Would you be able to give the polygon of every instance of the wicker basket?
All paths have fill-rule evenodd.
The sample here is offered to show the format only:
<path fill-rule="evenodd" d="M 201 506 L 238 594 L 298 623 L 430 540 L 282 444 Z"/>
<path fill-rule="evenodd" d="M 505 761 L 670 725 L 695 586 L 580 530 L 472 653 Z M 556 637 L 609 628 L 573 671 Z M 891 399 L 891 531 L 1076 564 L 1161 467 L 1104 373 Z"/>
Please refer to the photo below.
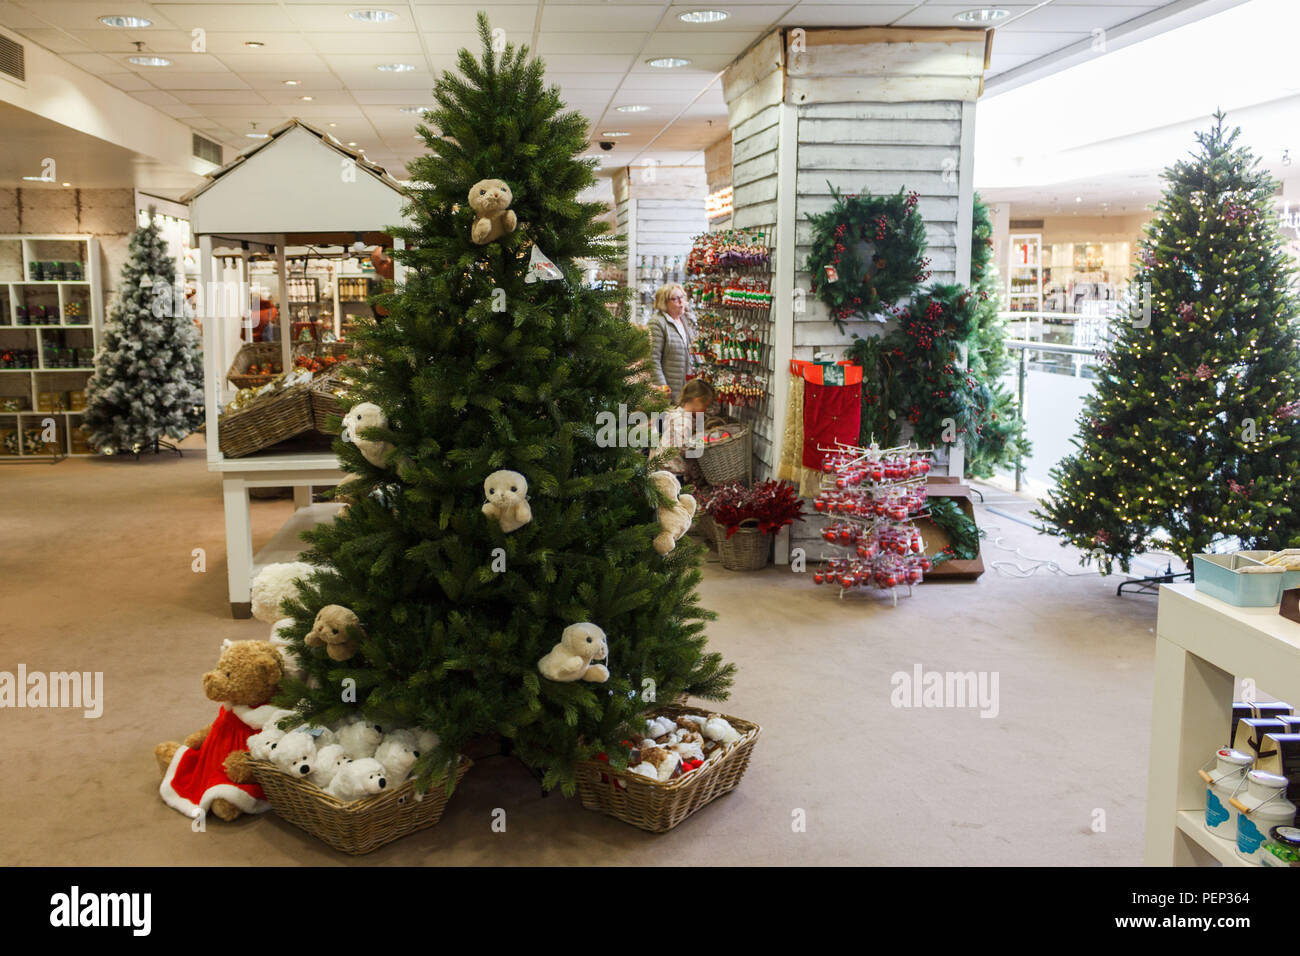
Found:
<path fill-rule="evenodd" d="M 752 473 L 751 430 L 747 425 L 732 422 L 722 426 L 730 433 L 730 437 L 705 443 L 698 461 L 700 468 L 708 482 L 714 486 L 737 481 L 749 482 Z"/>
<path fill-rule="evenodd" d="M 346 414 L 350 406 L 341 398 L 334 394 L 334 390 L 347 381 L 342 375 L 338 366 L 328 372 L 316 375 L 309 385 L 312 414 L 316 429 L 322 432 L 335 434 L 339 432 L 329 430 L 328 421 L 330 415 L 337 415 L 340 419 Z"/>
<path fill-rule="evenodd" d="M 641 829 L 657 833 L 667 832 L 710 802 L 734 789 L 746 771 L 753 748 L 761 729 L 758 724 L 727 715 L 723 715 L 743 737 L 720 752 L 714 754 L 698 769 L 663 783 L 626 771 L 620 771 L 601 761 L 581 761 L 576 769 L 578 791 L 583 807 L 613 816 Z M 670 705 L 657 708 L 655 712 L 671 717 L 683 715 L 707 715 L 710 711 L 694 707 Z"/>
<path fill-rule="evenodd" d="M 240 409 L 222 415 L 218 425 L 220 450 L 225 457 L 236 458 L 251 454 L 303 433 L 315 430 L 309 386 L 298 384 L 260 398 Z"/>
<path fill-rule="evenodd" d="M 771 555 L 773 536 L 759 532 L 756 519 L 751 518 L 741 522 L 734 534 L 728 537 L 724 526 L 715 523 L 715 539 L 721 564 L 725 569 L 739 571 L 750 571 L 762 569 L 767 565 Z"/>
<path fill-rule="evenodd" d="M 697 510 L 694 520 L 688 532 L 693 536 L 700 538 L 704 543 L 712 545 L 716 543 L 716 525 L 712 517 L 701 508 Z"/>
<path fill-rule="evenodd" d="M 263 366 L 268 362 L 279 362 L 281 357 L 280 343 L 275 342 L 244 343 L 236 355 L 227 376 L 231 384 L 237 388 L 257 387 L 268 383 L 274 376 L 270 374 L 247 375 L 247 370 L 253 365 Z"/>
<path fill-rule="evenodd" d="M 340 851 L 356 855 L 368 853 L 403 836 L 438 824 L 449 798 L 443 784 L 435 781 L 422 800 L 416 801 L 413 779 L 387 792 L 346 804 L 301 778 L 286 773 L 270 762 L 249 758 L 248 764 L 276 814 Z M 462 755 L 456 773 L 457 786 L 473 762 Z"/>

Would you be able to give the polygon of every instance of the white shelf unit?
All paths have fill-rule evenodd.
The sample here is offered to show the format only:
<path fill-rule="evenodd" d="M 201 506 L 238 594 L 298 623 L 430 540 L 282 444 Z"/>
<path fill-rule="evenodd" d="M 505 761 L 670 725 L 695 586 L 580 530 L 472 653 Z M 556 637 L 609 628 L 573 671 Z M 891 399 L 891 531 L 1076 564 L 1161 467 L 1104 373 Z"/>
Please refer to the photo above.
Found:
<path fill-rule="evenodd" d="M 1219 749 L 1228 745 L 1236 678 L 1253 679 L 1263 700 L 1266 695 L 1295 704 L 1300 698 L 1300 625 L 1280 616 L 1277 607 L 1238 608 L 1197 591 L 1193 583 L 1161 585 L 1159 598 L 1144 859 L 1145 865 L 1249 865 L 1235 856 L 1235 846 L 1204 831 L 1205 786 L 1196 771 Z"/>
<path fill-rule="evenodd" d="M 18 411 L 0 409 L 0 433 L 16 433 L 18 456 L 9 455 L 0 443 L 0 459 L 55 459 L 67 456 L 88 457 L 92 451 L 73 451 L 72 434 L 85 410 L 68 408 L 60 401 L 53 410 L 39 410 L 41 393 L 84 391 L 94 368 L 87 366 L 58 368 L 46 340 L 51 331 L 72 332 L 62 336 L 64 347 L 89 349 L 92 356 L 100 346 L 104 321 L 104 304 L 98 240 L 93 236 L 70 234 L 35 234 L 27 235 L 0 235 L 0 353 L 15 350 L 36 352 L 36 365 L 30 368 L 0 368 L 0 400 L 22 398 L 26 407 Z M 83 277 L 78 280 L 35 279 L 33 263 L 80 261 Z M 44 443 L 27 443 L 27 433 L 47 428 L 52 418 L 58 435 L 53 447 Z M 46 310 L 52 307 L 57 314 L 42 316 L 43 321 L 30 324 L 26 316 L 20 323 L 20 311 L 38 307 Z M 70 305 L 81 304 L 81 315 L 68 315 Z"/>
<path fill-rule="evenodd" d="M 1032 340 L 1032 333 L 1029 325 L 1032 316 L 1041 316 L 1044 304 L 1043 289 L 1043 242 L 1041 233 L 1011 233 L 1009 237 L 1009 248 L 1007 278 L 1007 307 L 1009 311 L 1025 313 L 1022 338 Z"/>

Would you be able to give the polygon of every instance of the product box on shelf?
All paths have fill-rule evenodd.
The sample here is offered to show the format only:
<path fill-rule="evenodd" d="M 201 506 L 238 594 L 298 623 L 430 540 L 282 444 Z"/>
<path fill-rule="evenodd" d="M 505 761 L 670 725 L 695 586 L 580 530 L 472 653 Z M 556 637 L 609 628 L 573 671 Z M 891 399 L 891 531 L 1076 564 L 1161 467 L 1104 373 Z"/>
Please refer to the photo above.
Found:
<path fill-rule="evenodd" d="M 1300 734 L 1271 732 L 1266 735 L 1260 757 L 1256 762 L 1256 768 L 1285 777 L 1290 781 L 1286 797 L 1294 801 L 1300 793 Z"/>
<path fill-rule="evenodd" d="M 72 390 L 67 393 L 68 399 L 68 409 L 72 411 L 80 411 L 85 409 L 86 405 L 86 394 L 84 390 Z"/>
<path fill-rule="evenodd" d="M 67 407 L 66 393 L 51 391 L 38 392 L 37 401 L 37 410 L 49 412 L 65 410 Z"/>
<path fill-rule="evenodd" d="M 1287 724 L 1276 718 L 1243 718 L 1236 724 L 1230 748 L 1249 754 L 1258 761 L 1262 752 L 1267 752 L 1268 745 L 1265 739 L 1268 734 L 1287 734 Z"/>
<path fill-rule="evenodd" d="M 1239 720 L 1246 718 L 1291 718 L 1294 709 L 1286 702 L 1251 702 L 1237 701 L 1232 704 L 1232 717 L 1228 741 L 1235 739 Z"/>
<path fill-rule="evenodd" d="M 1230 554 L 1193 554 L 1195 589 L 1237 607 L 1260 607 L 1277 606 L 1280 602 L 1286 572 L 1280 567 L 1267 566 L 1247 552 Z"/>

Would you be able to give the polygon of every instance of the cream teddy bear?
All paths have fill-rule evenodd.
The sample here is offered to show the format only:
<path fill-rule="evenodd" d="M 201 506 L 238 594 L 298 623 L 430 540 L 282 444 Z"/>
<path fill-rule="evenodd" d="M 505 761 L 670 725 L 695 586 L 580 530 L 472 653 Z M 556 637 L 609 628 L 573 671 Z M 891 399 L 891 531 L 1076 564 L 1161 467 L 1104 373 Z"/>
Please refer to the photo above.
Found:
<path fill-rule="evenodd" d="M 338 605 L 327 605 L 317 613 L 312 631 L 305 637 L 305 643 L 309 646 L 325 646 L 329 658 L 336 661 L 348 661 L 357 651 L 360 639 L 366 637 L 357 615 L 349 609 Z"/>
<path fill-rule="evenodd" d="M 487 500 L 482 507 L 483 514 L 498 521 L 503 532 L 509 533 L 529 523 L 533 518 L 527 499 L 528 486 L 526 478 L 518 472 L 507 470 L 499 470 L 490 474 L 484 483 L 484 490 Z"/>
<path fill-rule="evenodd" d="M 658 505 L 657 514 L 662 531 L 654 540 L 654 547 L 657 553 L 664 555 L 674 550 L 676 541 L 689 530 L 697 508 L 696 500 L 690 494 L 679 494 L 681 487 L 678 477 L 667 471 L 655 471 L 649 477 L 650 483 L 655 490 L 675 502 L 672 506 Z"/>
<path fill-rule="evenodd" d="M 382 731 L 379 726 L 357 716 L 341 725 L 336 732 L 336 742 L 343 746 L 348 756 L 355 760 L 373 757 L 375 751 L 382 739 Z"/>
<path fill-rule="evenodd" d="M 323 790 L 327 789 L 339 771 L 351 761 L 341 744 L 330 744 L 318 749 L 315 766 L 308 776 L 311 783 Z"/>
<path fill-rule="evenodd" d="M 291 774 L 304 777 L 310 774 L 314 768 L 317 754 L 315 744 L 310 735 L 300 731 L 294 731 L 287 734 L 271 746 L 270 760 L 282 769 Z"/>
<path fill-rule="evenodd" d="M 344 440 L 355 445 L 368 462 L 377 467 L 385 467 L 389 456 L 395 448 L 391 443 L 362 437 L 360 432 L 372 428 L 388 429 L 389 425 L 387 416 L 377 404 L 364 402 L 353 406 L 342 420 Z"/>
<path fill-rule="evenodd" d="M 469 191 L 468 201 L 476 216 L 470 237 L 475 244 L 484 245 L 516 230 L 517 225 L 516 213 L 509 208 L 513 198 L 510 188 L 504 181 L 497 179 L 484 179 L 476 183 Z"/>
<path fill-rule="evenodd" d="M 326 792 L 344 802 L 351 802 L 366 796 L 379 793 L 388 786 L 383 766 L 374 758 L 363 758 L 350 761 L 337 771 Z"/>
<path fill-rule="evenodd" d="M 538 668 L 544 677 L 557 682 L 570 682 L 578 680 L 603 683 L 609 679 L 609 671 L 605 666 L 591 662 L 608 658 L 608 649 L 606 636 L 602 629 L 592 623 L 580 623 L 566 627 L 559 642 L 544 656 L 538 661 Z"/>

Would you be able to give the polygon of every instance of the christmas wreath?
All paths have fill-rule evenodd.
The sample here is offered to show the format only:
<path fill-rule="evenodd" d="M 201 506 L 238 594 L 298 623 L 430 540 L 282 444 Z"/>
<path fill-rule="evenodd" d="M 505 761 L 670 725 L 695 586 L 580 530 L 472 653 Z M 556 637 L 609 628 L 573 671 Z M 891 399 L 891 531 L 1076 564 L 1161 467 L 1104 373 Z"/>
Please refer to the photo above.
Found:
<path fill-rule="evenodd" d="M 808 216 L 814 228 L 812 246 L 806 265 L 814 294 L 828 307 L 832 320 L 842 332 L 846 320 L 890 309 L 902 298 L 911 296 L 930 276 L 929 259 L 924 256 L 927 240 L 924 223 L 916 208 L 919 196 L 914 192 L 879 197 L 869 193 L 844 195 L 831 186 L 834 206 L 825 213 Z"/>

